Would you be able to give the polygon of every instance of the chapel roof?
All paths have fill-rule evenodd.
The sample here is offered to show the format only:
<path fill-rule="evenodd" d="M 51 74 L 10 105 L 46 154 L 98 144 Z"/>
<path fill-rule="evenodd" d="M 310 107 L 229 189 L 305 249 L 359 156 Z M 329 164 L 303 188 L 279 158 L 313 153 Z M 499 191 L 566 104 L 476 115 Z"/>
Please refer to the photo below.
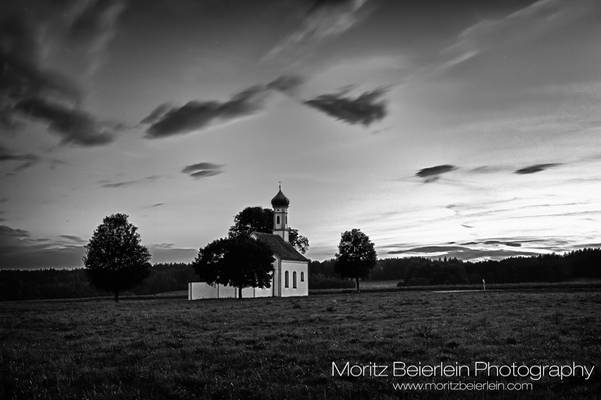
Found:
<path fill-rule="evenodd" d="M 265 244 L 272 252 L 283 260 L 296 261 L 310 261 L 300 253 L 289 243 L 279 236 L 274 234 L 258 232 L 253 232 L 253 236 L 255 236 L 257 240 Z"/>

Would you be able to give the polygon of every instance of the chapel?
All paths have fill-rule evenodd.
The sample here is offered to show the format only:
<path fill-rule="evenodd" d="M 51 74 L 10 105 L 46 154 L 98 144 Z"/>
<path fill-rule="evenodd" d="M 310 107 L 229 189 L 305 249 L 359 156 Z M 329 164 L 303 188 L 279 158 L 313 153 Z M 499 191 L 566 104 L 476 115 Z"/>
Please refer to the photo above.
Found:
<path fill-rule="evenodd" d="M 280 185 L 277 193 L 271 200 L 274 217 L 272 233 L 256 232 L 251 233 L 252 238 L 263 243 L 272 251 L 274 259 L 273 264 L 274 269 L 272 275 L 270 287 L 266 288 L 243 288 L 242 293 L 242 298 L 255 297 L 277 297 L 308 296 L 308 260 L 289 243 L 288 210 L 290 203 L 289 199 L 283 193 Z M 237 288 L 225 285 L 210 285 L 204 282 L 189 282 L 188 291 L 188 300 L 215 298 L 235 298 L 239 296 Z"/>

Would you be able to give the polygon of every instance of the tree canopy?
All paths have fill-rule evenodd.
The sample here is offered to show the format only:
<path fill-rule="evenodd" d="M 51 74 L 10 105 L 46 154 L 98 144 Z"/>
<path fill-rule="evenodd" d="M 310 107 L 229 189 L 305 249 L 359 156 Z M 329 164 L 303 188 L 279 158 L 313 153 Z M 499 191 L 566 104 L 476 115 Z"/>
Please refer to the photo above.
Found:
<path fill-rule="evenodd" d="M 270 287 L 273 268 L 272 262 L 274 261 L 271 250 L 264 244 L 245 235 L 240 235 L 233 237 L 218 239 L 208 244 L 205 248 L 201 248 L 192 265 L 201 280 L 210 284 L 222 284 L 239 288 L 239 297 L 242 298 L 242 289 L 246 287 L 257 287 L 261 288 Z"/>
<path fill-rule="evenodd" d="M 234 224 L 229 228 L 229 237 L 236 237 L 242 235 L 248 235 L 253 232 L 273 233 L 273 226 L 274 214 L 272 209 L 257 207 L 247 207 L 236 215 L 234 219 Z M 299 233 L 297 229 L 289 228 L 289 241 L 300 253 L 305 254 L 309 246 L 309 242 L 307 238 Z"/>
<path fill-rule="evenodd" d="M 83 260 L 89 279 L 92 285 L 100 289 L 110 291 L 114 294 L 115 301 L 119 301 L 119 293 L 131 288 L 146 278 L 150 272 L 150 255 L 146 247 L 140 245 L 140 236 L 136 227 L 127 221 L 128 215 L 117 213 L 104 218 L 102 224 L 98 226 L 86 247 L 86 253 Z"/>
<path fill-rule="evenodd" d="M 377 258 L 374 246 L 367 235 L 357 229 L 353 229 L 350 231 L 346 231 L 341 234 L 341 239 L 339 245 L 339 250 L 336 255 L 335 272 L 344 278 L 355 278 L 357 291 L 359 291 L 359 280 L 367 277 L 370 271 L 376 264 Z"/>

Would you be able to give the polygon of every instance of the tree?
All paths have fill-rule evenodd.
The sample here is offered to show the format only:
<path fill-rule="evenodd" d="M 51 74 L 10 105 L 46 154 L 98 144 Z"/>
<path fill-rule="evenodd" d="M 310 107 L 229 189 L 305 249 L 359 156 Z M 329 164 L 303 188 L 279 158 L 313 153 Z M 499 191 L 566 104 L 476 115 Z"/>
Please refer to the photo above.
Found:
<path fill-rule="evenodd" d="M 293 228 L 289 228 L 289 240 L 290 244 L 294 246 L 301 254 L 305 254 L 309 247 L 309 243 L 308 238 L 298 233 L 298 230 Z"/>
<path fill-rule="evenodd" d="M 367 277 L 370 271 L 376 264 L 377 258 L 373 243 L 369 239 L 369 237 L 356 228 L 341 234 L 341 239 L 339 245 L 339 251 L 336 255 L 335 272 L 339 274 L 344 278 L 354 278 L 356 282 L 356 287 L 358 293 L 359 291 L 359 279 Z"/>
<path fill-rule="evenodd" d="M 239 212 L 234 218 L 234 225 L 229 228 L 229 236 L 233 237 L 241 235 L 248 235 L 254 231 L 267 233 L 271 233 L 273 229 L 273 210 L 260 207 L 247 207 Z"/>
<path fill-rule="evenodd" d="M 150 255 L 147 249 L 140 244 L 140 236 L 135 226 L 127 221 L 128 215 L 117 213 L 104 218 L 102 224 L 98 226 L 86 247 L 86 254 L 83 259 L 88 277 L 93 286 L 114 293 L 114 299 L 118 303 L 120 292 L 131 288 L 145 279 L 150 273 Z"/>
<path fill-rule="evenodd" d="M 234 237 L 218 239 L 208 244 L 204 249 L 200 248 L 197 256 L 192 265 L 201 280 L 210 284 L 220 284 L 238 287 L 239 298 L 242 298 L 242 289 L 246 287 L 270 287 L 274 260 L 271 250 L 264 244 L 245 235 L 239 235 Z"/>
<path fill-rule="evenodd" d="M 236 215 L 234 219 L 234 225 L 229 228 L 229 237 L 235 237 L 241 235 L 248 235 L 253 232 L 272 233 L 274 218 L 273 210 L 260 207 L 247 207 Z M 310 245 L 308 239 L 299 233 L 297 229 L 289 228 L 289 243 L 304 255 Z"/>

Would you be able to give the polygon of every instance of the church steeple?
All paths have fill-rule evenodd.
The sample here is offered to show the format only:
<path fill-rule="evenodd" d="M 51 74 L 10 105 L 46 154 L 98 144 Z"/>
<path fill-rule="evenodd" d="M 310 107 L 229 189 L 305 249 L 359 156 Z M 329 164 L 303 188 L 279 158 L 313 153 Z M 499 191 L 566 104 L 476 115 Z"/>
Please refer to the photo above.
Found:
<path fill-rule="evenodd" d="M 278 192 L 271 201 L 274 212 L 273 234 L 277 235 L 281 237 L 287 242 L 289 241 L 289 233 L 287 221 L 287 212 L 289 204 L 290 203 L 287 197 L 282 193 L 281 188 L 281 184 L 279 184 L 279 188 Z"/>

